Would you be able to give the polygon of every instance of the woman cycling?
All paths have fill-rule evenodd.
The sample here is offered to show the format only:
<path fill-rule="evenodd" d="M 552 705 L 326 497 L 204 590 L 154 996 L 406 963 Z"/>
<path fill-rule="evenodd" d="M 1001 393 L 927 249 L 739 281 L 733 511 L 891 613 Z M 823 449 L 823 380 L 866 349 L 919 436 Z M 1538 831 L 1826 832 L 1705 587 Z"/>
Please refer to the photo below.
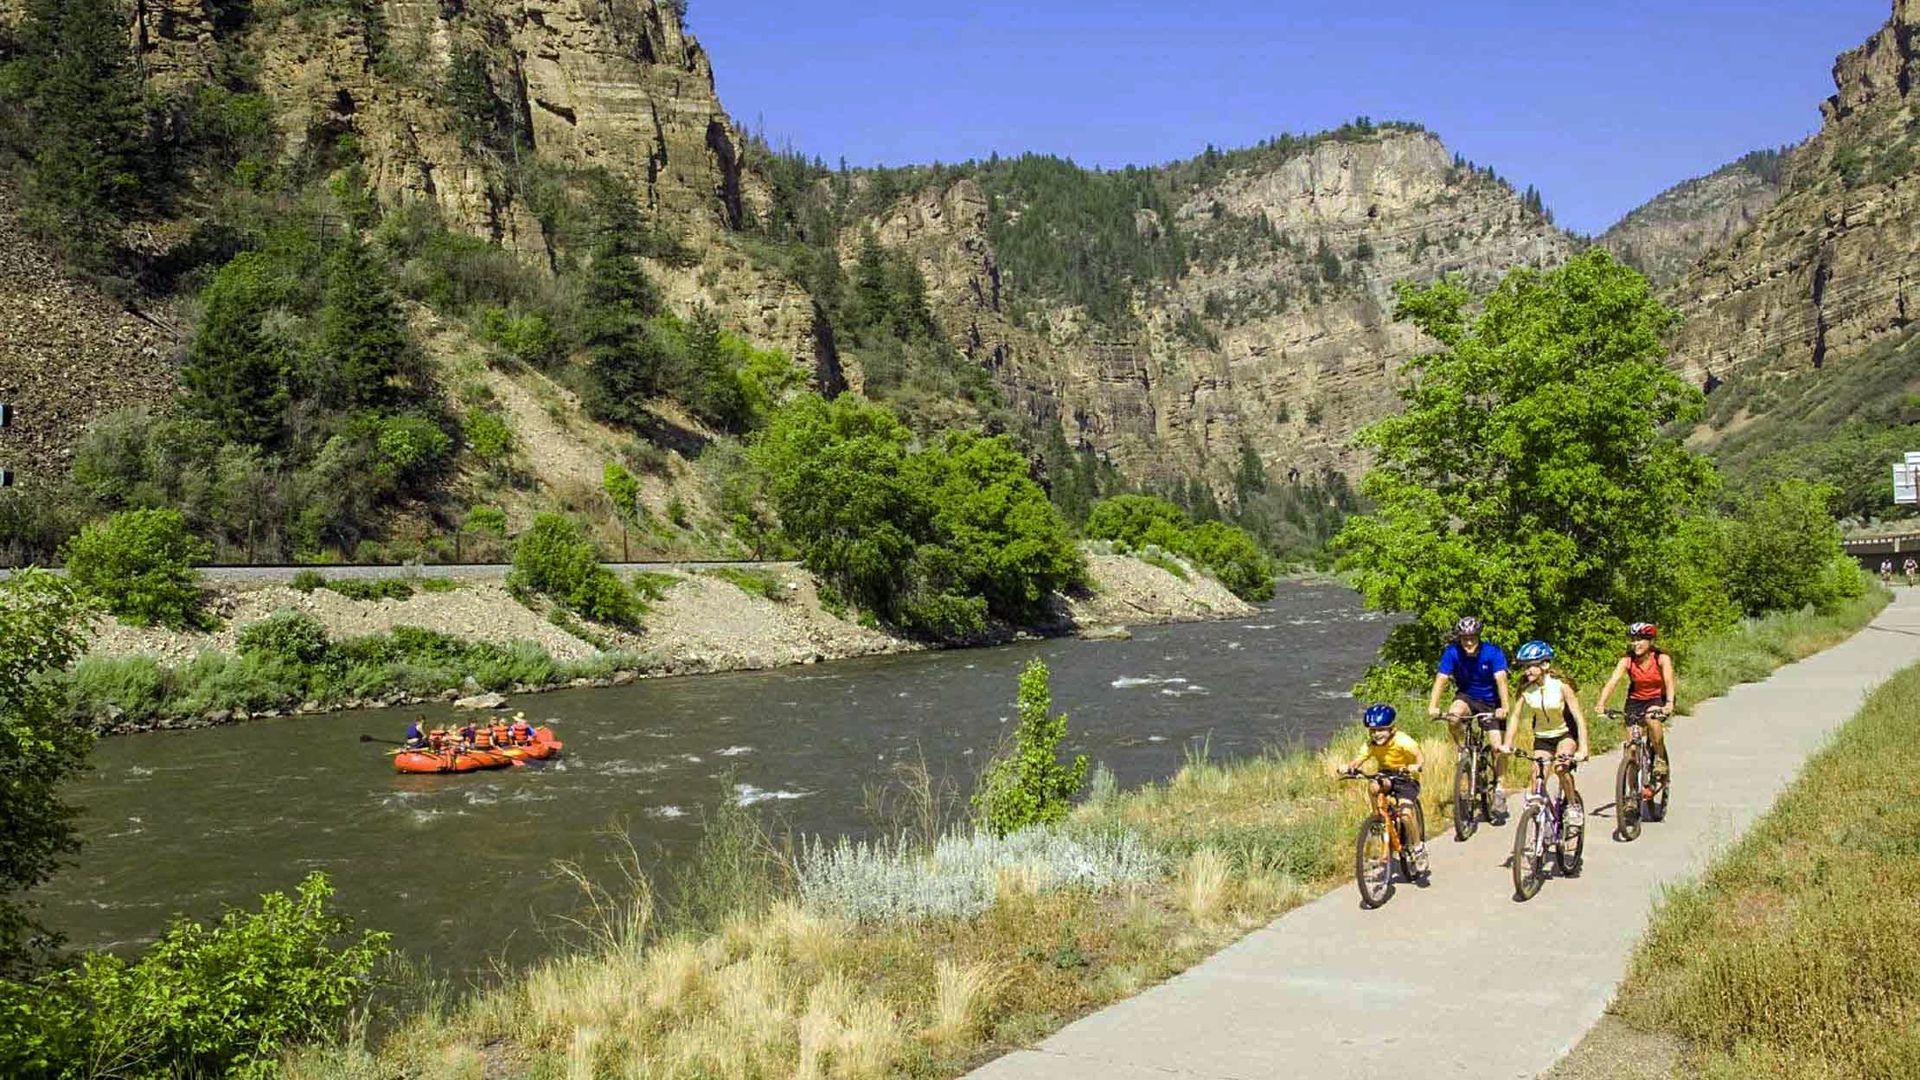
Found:
<path fill-rule="evenodd" d="M 1663 719 L 1671 713 L 1675 699 L 1676 675 L 1671 655 L 1653 645 L 1658 633 L 1657 625 L 1646 622 L 1635 622 L 1629 627 L 1630 649 L 1619 661 L 1594 703 L 1596 713 L 1603 712 L 1607 702 L 1623 679 L 1629 683 L 1624 716 L 1628 725 L 1644 723 L 1655 755 L 1654 774 L 1664 782 L 1669 773 L 1669 764 L 1664 738 Z"/>
<path fill-rule="evenodd" d="M 1554 649 L 1546 643 L 1535 639 L 1519 647 L 1514 657 L 1523 674 L 1514 709 L 1509 713 L 1502 751 L 1514 753 L 1517 735 L 1523 722 L 1532 726 L 1535 754 L 1555 754 L 1554 768 L 1567 804 L 1566 825 L 1579 827 L 1584 821 L 1573 776 L 1574 766 L 1589 757 L 1586 719 L 1577 696 L 1577 687 L 1551 670 Z"/>

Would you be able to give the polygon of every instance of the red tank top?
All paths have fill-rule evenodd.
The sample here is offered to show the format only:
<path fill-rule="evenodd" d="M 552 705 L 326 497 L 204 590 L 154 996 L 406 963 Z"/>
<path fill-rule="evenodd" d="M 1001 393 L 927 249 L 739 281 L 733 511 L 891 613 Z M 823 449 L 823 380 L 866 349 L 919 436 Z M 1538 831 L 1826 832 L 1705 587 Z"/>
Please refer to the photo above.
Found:
<path fill-rule="evenodd" d="M 1639 702 L 1665 700 L 1665 683 L 1659 662 L 1660 652 L 1650 649 L 1642 659 L 1631 655 L 1627 657 L 1630 685 L 1629 700 Z"/>

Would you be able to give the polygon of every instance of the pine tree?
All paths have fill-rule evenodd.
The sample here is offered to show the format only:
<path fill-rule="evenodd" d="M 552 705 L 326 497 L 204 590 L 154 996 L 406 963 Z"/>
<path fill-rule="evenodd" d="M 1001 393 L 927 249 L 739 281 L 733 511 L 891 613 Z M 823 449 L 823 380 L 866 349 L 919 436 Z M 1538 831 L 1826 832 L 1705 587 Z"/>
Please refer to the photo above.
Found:
<path fill-rule="evenodd" d="M 345 409 L 379 408 L 399 400 L 410 347 L 396 298 L 387 283 L 385 269 L 359 237 L 349 234 L 329 259 L 325 299 L 321 309 L 313 381 L 320 402 L 331 407 Z"/>
<path fill-rule="evenodd" d="M 596 417 L 632 423 L 640 414 L 640 402 L 660 391 L 668 375 L 671 355 L 648 326 L 649 319 L 664 310 L 660 295 L 640 264 L 637 248 L 640 233 L 638 217 L 626 200 L 613 199 L 603 203 L 600 236 L 596 242 L 586 284 L 583 340 L 595 385 L 587 403 Z"/>
<path fill-rule="evenodd" d="M 21 88 L 20 103 L 31 145 L 26 191 L 28 223 L 81 265 L 98 270 L 110 257 L 115 232 L 138 194 L 144 158 L 141 86 L 131 62 L 131 47 L 121 14 L 113 0 L 29 0 L 20 27 L 20 55 L 5 81 Z"/>
<path fill-rule="evenodd" d="M 282 437 L 289 396 L 289 364 L 285 346 L 262 329 L 265 315 L 284 300 L 283 282 L 270 259 L 262 253 L 248 252 L 236 256 L 219 271 L 200 296 L 202 310 L 181 374 L 188 391 L 187 409 L 216 424 L 233 440 L 258 445 L 274 445 Z"/>

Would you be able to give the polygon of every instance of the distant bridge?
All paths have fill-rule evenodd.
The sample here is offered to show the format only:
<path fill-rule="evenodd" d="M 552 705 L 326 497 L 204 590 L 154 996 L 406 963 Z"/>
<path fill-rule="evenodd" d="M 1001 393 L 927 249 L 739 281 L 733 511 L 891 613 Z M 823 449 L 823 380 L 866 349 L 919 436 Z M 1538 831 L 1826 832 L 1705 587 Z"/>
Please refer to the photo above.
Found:
<path fill-rule="evenodd" d="M 1920 559 L 1920 532 L 1899 535 L 1847 540 L 1842 540 L 1842 546 L 1846 553 L 1854 557 L 1869 570 L 1877 570 L 1880 561 L 1891 558 L 1896 565 L 1896 571 L 1908 554 Z"/>

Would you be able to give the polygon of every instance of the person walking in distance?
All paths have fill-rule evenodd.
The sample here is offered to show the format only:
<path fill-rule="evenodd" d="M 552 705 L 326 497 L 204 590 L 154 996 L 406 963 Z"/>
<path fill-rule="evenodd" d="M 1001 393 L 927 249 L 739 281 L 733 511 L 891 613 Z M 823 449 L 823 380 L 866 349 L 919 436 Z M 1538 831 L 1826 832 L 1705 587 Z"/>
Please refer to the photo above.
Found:
<path fill-rule="evenodd" d="M 1499 646 L 1482 640 L 1483 625 L 1479 617 L 1468 615 L 1455 622 L 1453 639 L 1442 652 L 1430 694 L 1428 713 L 1433 718 L 1444 716 L 1456 748 L 1464 745 L 1466 724 L 1474 714 L 1490 714 L 1497 719 L 1505 719 L 1511 706 L 1508 657 Z M 1504 785 L 1496 780 L 1494 807 L 1504 814 L 1506 795 Z M 1443 712 L 1440 702 L 1449 684 L 1455 689 L 1454 698 Z M 1497 751 L 1493 760 L 1495 778 L 1502 776 L 1503 760 Z"/>

